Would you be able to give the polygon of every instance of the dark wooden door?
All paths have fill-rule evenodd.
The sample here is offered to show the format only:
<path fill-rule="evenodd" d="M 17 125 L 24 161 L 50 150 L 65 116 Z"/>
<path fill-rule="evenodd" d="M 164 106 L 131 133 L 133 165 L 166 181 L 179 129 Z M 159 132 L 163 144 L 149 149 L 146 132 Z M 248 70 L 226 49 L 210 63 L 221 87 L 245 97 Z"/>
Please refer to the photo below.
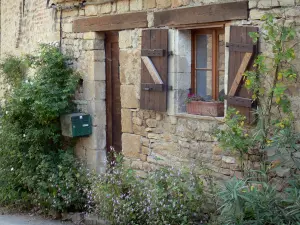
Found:
<path fill-rule="evenodd" d="M 121 110 L 120 87 L 119 64 L 119 51 L 118 32 L 110 32 L 106 34 L 106 39 L 105 44 L 106 42 L 106 101 L 107 123 L 107 150 L 110 151 L 112 146 L 117 152 L 121 152 Z"/>

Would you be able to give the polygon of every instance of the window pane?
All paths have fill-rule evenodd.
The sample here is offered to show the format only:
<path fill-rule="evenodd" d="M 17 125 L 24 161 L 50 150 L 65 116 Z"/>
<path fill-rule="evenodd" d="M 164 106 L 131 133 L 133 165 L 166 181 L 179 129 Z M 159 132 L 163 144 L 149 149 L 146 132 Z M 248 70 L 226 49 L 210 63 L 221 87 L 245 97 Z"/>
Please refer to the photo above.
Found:
<path fill-rule="evenodd" d="M 224 34 L 220 34 L 219 36 L 218 51 L 218 69 L 220 70 L 224 70 L 225 68 L 225 45 Z"/>
<path fill-rule="evenodd" d="M 197 95 L 203 97 L 208 100 L 212 99 L 212 72 L 210 71 L 201 70 L 197 70 L 196 72 L 197 76 L 196 79 L 197 91 Z"/>
<path fill-rule="evenodd" d="M 212 67 L 212 35 L 197 35 L 196 38 L 196 67 L 199 68 L 206 68 L 211 69 Z"/>
<path fill-rule="evenodd" d="M 219 71 L 219 99 L 223 97 L 223 99 L 225 94 L 224 89 L 224 84 L 225 86 L 224 82 L 225 72 L 223 71 Z"/>

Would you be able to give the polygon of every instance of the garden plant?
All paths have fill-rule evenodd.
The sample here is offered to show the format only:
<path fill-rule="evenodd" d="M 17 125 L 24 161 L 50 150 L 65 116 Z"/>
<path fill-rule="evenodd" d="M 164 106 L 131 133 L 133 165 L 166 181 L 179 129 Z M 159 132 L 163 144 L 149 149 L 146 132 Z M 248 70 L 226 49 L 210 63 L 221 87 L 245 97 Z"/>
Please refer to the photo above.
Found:
<path fill-rule="evenodd" d="M 60 115 L 70 112 L 73 108 L 72 100 L 78 81 L 78 75 L 67 65 L 68 59 L 57 48 L 49 45 L 42 45 L 36 54 L 19 57 L 11 56 L 6 57 L 1 64 L 1 75 L 5 93 L 2 101 L 0 123 L 0 204 L 28 208 L 34 207 L 45 212 L 53 211 L 60 212 L 84 210 L 86 202 L 86 190 L 90 184 L 84 166 L 75 159 L 72 141 L 66 141 L 61 134 Z"/>

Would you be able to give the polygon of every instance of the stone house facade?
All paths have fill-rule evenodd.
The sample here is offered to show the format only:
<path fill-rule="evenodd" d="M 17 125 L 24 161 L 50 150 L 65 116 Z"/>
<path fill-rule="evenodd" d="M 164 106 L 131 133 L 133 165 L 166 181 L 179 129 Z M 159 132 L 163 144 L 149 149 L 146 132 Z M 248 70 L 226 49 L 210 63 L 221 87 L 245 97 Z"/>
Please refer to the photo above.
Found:
<path fill-rule="evenodd" d="M 63 52 L 73 57 L 73 67 L 83 75 L 76 97 L 77 110 L 91 114 L 93 123 L 93 134 L 89 137 L 82 137 L 77 141 L 76 154 L 87 161 L 88 165 L 99 172 L 105 172 L 106 160 L 110 145 L 123 152 L 127 163 L 141 174 L 153 170 L 161 165 L 203 164 L 212 171 L 213 175 L 221 179 L 226 179 L 232 176 L 241 176 L 237 159 L 221 151 L 213 135 L 214 130 L 222 126 L 223 117 L 216 117 L 187 114 L 185 101 L 189 93 L 202 94 L 214 99 L 229 92 L 230 75 L 234 70 L 230 65 L 230 47 L 224 46 L 235 37 L 241 37 L 242 44 L 250 44 L 246 31 L 261 27 L 260 17 L 265 13 L 271 12 L 286 16 L 288 21 L 295 22 L 299 34 L 300 26 L 300 2 L 296 0 L 252 0 L 246 1 L 224 0 L 54 0 L 1 0 L 1 58 L 8 54 L 17 54 L 32 53 L 40 43 L 59 43 Z M 299 85 L 295 84 L 295 90 L 292 97 L 292 103 L 296 118 L 300 118 Z M 154 74 L 161 76 L 163 84 L 150 81 L 153 85 L 143 86 Z M 255 168 L 259 167 L 255 155 L 249 157 L 249 163 Z M 268 46 L 260 42 L 259 51 L 268 54 Z M 145 61 L 150 60 L 158 70 L 153 72 L 153 66 L 147 67 Z M 162 89 L 159 91 L 150 91 L 154 88 Z M 300 119 L 295 124 L 300 128 Z M 297 59 L 299 60 L 299 49 L 297 49 Z M 248 42 L 242 42 L 245 36 Z M 228 104 L 225 100 L 225 109 Z"/>

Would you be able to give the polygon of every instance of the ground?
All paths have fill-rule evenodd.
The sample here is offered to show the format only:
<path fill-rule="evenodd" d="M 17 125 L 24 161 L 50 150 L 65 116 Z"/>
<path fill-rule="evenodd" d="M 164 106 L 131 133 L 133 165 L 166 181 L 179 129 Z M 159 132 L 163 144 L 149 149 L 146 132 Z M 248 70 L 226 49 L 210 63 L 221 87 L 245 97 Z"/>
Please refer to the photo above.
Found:
<path fill-rule="evenodd" d="M 72 223 L 68 222 L 64 222 L 49 220 L 41 218 L 43 217 L 33 216 L 24 214 L 20 215 L 22 214 L 1 215 L 0 213 L 0 225 L 71 225 Z"/>

